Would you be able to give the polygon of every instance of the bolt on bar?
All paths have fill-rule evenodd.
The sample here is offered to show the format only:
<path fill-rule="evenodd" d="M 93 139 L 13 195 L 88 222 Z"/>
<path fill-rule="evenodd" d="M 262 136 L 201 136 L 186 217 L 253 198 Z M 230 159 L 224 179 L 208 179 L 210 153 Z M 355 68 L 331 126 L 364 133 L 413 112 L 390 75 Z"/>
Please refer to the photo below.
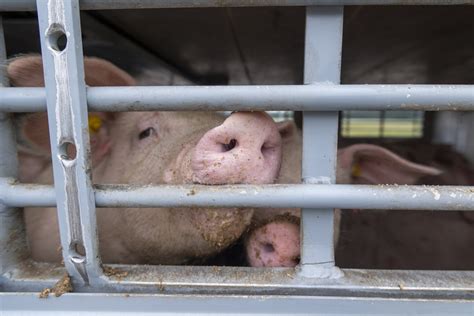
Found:
<path fill-rule="evenodd" d="M 167 8 L 187 8 L 210 7 L 250 7 L 273 6 L 329 6 L 356 5 L 452 5 L 473 4 L 473 0 L 412 0 L 408 1 L 404 0 L 263 0 L 259 1 L 237 0 L 132 0 L 81 0 L 81 10 L 88 10 L 125 9 Z M 36 10 L 34 0 L 0 0 L 0 11 L 32 11 Z"/>
<path fill-rule="evenodd" d="M 22 215 L 19 211 L 4 204 L 2 199 L 0 199 L 0 276 L 11 266 L 16 265 L 19 261 L 19 253 L 14 251 L 10 251 L 12 244 L 20 241 L 11 236 L 21 235 L 17 233 L 23 225 Z M 9 177 L 16 178 L 18 167 L 16 147 L 16 141 L 13 127 L 9 113 L 4 113 L 0 112 L 0 177 Z M 6 58 L 6 53 L 3 28 L 2 18 L 0 15 L 0 65 L 4 65 Z M 0 86 L 4 86 L 8 85 L 8 81 L 4 72 L 6 67 L 0 67 Z"/>
<path fill-rule="evenodd" d="M 314 84 L 310 85 L 258 86 L 206 86 L 106 87 L 87 87 L 87 96 L 89 111 L 100 111 L 205 110 L 276 110 L 309 111 L 360 110 L 415 110 L 432 111 L 449 110 L 470 111 L 474 110 L 474 94 L 472 85 L 343 85 Z M 0 111 L 9 112 L 31 112 L 42 111 L 46 109 L 45 93 L 44 88 L 0 88 Z"/>
<path fill-rule="evenodd" d="M 329 7 L 306 7 L 306 14 L 305 57 L 304 76 L 305 85 L 317 82 L 324 82 L 334 84 L 339 84 L 341 59 L 343 19 L 343 6 L 331 6 Z M 316 178 L 322 183 L 334 183 L 336 174 L 337 141 L 338 137 L 338 112 L 310 112 L 306 111 L 303 115 L 303 150 L 302 173 L 303 180 L 306 184 Z M 302 209 L 301 232 L 301 273 L 306 276 L 311 276 L 315 277 L 338 273 L 334 258 L 334 209 Z"/>
<path fill-rule="evenodd" d="M 88 130 L 88 120 L 84 74 L 82 46 L 78 0 L 65 1 L 59 0 L 38 0 L 37 4 L 46 91 L 54 179 L 63 258 L 69 275 L 79 284 L 93 284 L 101 281 L 102 270 L 99 261 L 95 209 L 94 193 L 91 183 L 91 168 L 89 158 L 90 148 Z M 66 39 L 65 47 L 61 46 L 60 39 Z"/>
<path fill-rule="evenodd" d="M 472 187 L 463 186 L 363 185 L 294 184 L 290 185 L 280 184 L 276 185 L 223 185 L 218 187 L 201 185 L 159 185 L 151 186 L 129 185 L 95 185 L 95 201 L 98 207 L 194 207 L 256 207 L 325 209 L 329 208 L 352 209 L 433 210 L 453 210 L 474 211 L 474 196 Z M 48 185 L 19 184 L 8 178 L 0 178 L 0 198 L 6 206 L 17 207 L 55 207 L 56 203 L 54 188 Z"/>

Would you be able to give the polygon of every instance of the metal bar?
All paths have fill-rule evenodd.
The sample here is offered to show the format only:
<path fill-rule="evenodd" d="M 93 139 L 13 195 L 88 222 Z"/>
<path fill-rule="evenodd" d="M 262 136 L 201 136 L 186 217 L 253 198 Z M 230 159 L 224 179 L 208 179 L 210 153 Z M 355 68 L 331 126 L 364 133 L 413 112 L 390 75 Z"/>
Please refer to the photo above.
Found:
<path fill-rule="evenodd" d="M 54 300 L 54 303 L 39 300 L 35 294 L 5 294 L 0 296 L 0 302 L 5 308 L 3 315 L 7 316 L 20 314 L 25 315 L 32 311 L 43 314 L 52 315 L 64 315 L 65 311 L 70 311 L 74 305 L 74 315 L 89 315 L 100 312 L 105 314 L 145 316 L 151 314 L 184 315 L 209 315 L 209 313 L 223 315 L 249 314 L 268 315 L 293 315 L 297 314 L 312 315 L 366 315 L 369 310 L 371 314 L 381 315 L 388 312 L 399 315 L 472 315 L 473 307 L 472 302 L 464 300 L 443 299 L 439 300 L 398 300 L 374 298 L 357 298 L 313 297 L 265 296 L 250 297 L 244 296 L 191 296 L 175 295 L 171 296 L 157 295 L 150 296 L 134 295 L 124 299 L 123 295 L 87 294 L 77 294 L 67 295 L 59 300 Z M 88 304 L 82 304 L 85 299 Z"/>
<path fill-rule="evenodd" d="M 0 88 L 0 111 L 7 112 L 35 112 L 46 111 L 46 90 L 43 88 Z"/>
<path fill-rule="evenodd" d="M 378 135 L 379 138 L 385 138 L 385 126 L 386 122 L 385 111 L 381 111 L 379 114 L 378 121 L 379 124 Z"/>
<path fill-rule="evenodd" d="M 362 110 L 409 110 L 432 111 L 449 110 L 470 111 L 474 110 L 474 85 L 343 85 L 313 84 L 311 85 L 262 86 L 194 86 L 118 87 L 93 87 L 87 88 L 87 98 L 90 111 L 100 111 L 199 110 L 274 110 L 307 111 Z M 0 88 L 0 111 L 7 112 L 33 112 L 46 110 L 45 88 Z"/>
<path fill-rule="evenodd" d="M 93 288 L 80 285 L 74 288 L 74 292 L 133 293 L 163 294 L 188 296 L 211 295 L 217 296 L 230 295 L 260 296 L 265 295 L 284 295 L 288 297 L 317 296 L 328 296 L 369 298 L 414 299 L 474 299 L 474 271 L 432 271 L 343 269 L 344 278 L 304 278 L 292 268 L 278 268 L 228 267 L 190 266 L 110 265 L 123 275 L 119 278 L 110 277 L 109 283 Z M 58 265 L 26 261 L 10 272 L 9 277 L 3 279 L 4 290 L 20 292 L 39 292 L 45 287 L 52 287 L 64 274 L 64 268 Z"/>
<path fill-rule="evenodd" d="M 323 83 L 328 85 L 339 84 L 341 59 L 343 19 L 343 6 L 318 7 L 306 7 L 305 63 L 304 68 L 304 84 Z M 335 183 L 336 170 L 339 112 L 311 112 L 305 111 L 303 115 L 303 148 L 302 171 L 303 181 L 307 183 L 317 180 L 321 183 Z M 307 276 L 320 277 L 330 274 L 337 273 L 334 256 L 334 211 L 330 208 L 303 208 L 301 216 L 301 254 L 300 269 L 302 274 Z"/>
<path fill-rule="evenodd" d="M 187 8 L 210 7 L 251 7 L 274 6 L 308 6 L 361 5 L 472 5 L 474 1 L 470 0 L 412 0 L 408 1 L 404 0 L 265 0 L 259 1 L 237 0 L 139 0 L 81 0 L 81 10 L 131 9 L 164 8 Z M 34 11 L 36 8 L 34 0 L 0 0 L 0 11 Z"/>
<path fill-rule="evenodd" d="M 94 195 L 91 183 L 91 168 L 89 158 L 90 148 L 88 130 L 88 120 L 81 37 L 79 4 L 77 0 L 66 1 L 58 0 L 38 0 L 38 14 L 45 81 L 55 189 L 63 257 L 68 273 L 75 283 L 94 284 L 101 282 L 102 271 L 99 260 Z M 63 48 L 60 43 L 61 37 L 67 41 Z"/>
<path fill-rule="evenodd" d="M 97 207 L 218 207 L 262 207 L 285 208 L 294 207 L 302 208 L 379 209 L 406 210 L 474 210 L 474 199 L 473 188 L 468 186 L 421 186 L 405 185 L 401 186 L 393 185 L 355 185 L 297 184 L 289 185 L 280 184 L 276 185 L 229 185 L 215 186 L 193 185 L 162 185 L 150 186 L 128 185 L 98 185 L 94 186 Z M 17 184 L 6 178 L 0 178 L 0 199 L 5 205 L 15 207 L 49 207 L 56 206 L 54 187 L 47 185 Z"/>
<path fill-rule="evenodd" d="M 22 254 L 16 250 L 21 249 L 26 247 L 20 247 L 20 243 L 25 243 L 21 233 L 23 221 L 21 212 L 5 205 L 0 198 L 0 275 L 6 272 L 10 266 L 15 266 L 20 260 Z M 0 113 L 0 177 L 9 177 L 16 178 L 18 167 L 16 145 L 16 140 L 10 113 Z M 4 37 L 2 17 L 0 15 L 0 65 L 4 64 L 6 57 L 6 53 Z M 4 73 L 5 68 L 0 66 L 0 86 L 8 85 L 8 81 Z"/>

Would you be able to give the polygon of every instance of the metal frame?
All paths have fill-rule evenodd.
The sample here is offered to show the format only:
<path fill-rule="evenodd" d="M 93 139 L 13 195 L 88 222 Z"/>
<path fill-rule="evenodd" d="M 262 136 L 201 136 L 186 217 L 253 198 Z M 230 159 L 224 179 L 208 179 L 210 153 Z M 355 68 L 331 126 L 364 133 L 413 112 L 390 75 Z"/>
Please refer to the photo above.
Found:
<path fill-rule="evenodd" d="M 320 209 L 333 208 L 348 209 L 353 208 L 357 209 L 426 210 L 453 210 L 473 211 L 474 207 L 474 196 L 472 186 L 450 186 L 382 185 L 302 184 L 278 185 L 223 185 L 218 188 L 200 185 L 162 185 L 148 186 L 126 185 L 94 185 L 95 201 L 97 207 L 202 207 L 208 206 L 215 207 L 259 207 L 288 208 L 292 207 Z M 4 205 L 12 207 L 56 207 L 55 189 L 49 185 L 33 185 L 16 183 L 12 178 L 0 178 L 0 199 Z M 309 183 L 315 180 L 309 178 Z"/>
<path fill-rule="evenodd" d="M 307 7 L 306 13 L 305 50 L 304 83 L 310 85 L 314 83 L 339 84 L 342 49 L 343 7 L 338 5 L 333 7 Z M 308 112 L 303 112 L 303 145 L 302 174 L 303 182 L 310 183 L 317 181 L 322 184 L 335 183 L 336 175 L 337 146 L 339 117 L 337 111 L 325 112 Z M 342 274 L 335 266 L 334 251 L 334 213 L 332 208 L 324 209 L 320 208 L 308 209 L 303 208 L 301 215 L 301 272 L 308 277 L 330 276 L 335 277 Z M 316 135 L 324 135 L 324 137 L 313 137 Z"/>
<path fill-rule="evenodd" d="M 220 315 L 250 314 L 267 315 L 293 315 L 297 314 L 312 315 L 352 315 L 383 314 L 388 312 L 392 315 L 472 315 L 472 303 L 468 301 L 453 302 L 452 300 L 407 300 L 346 298 L 334 297 L 295 297 L 289 305 L 288 296 L 273 296 L 269 297 L 257 296 L 252 297 L 244 296 L 231 296 L 215 295 L 211 296 L 199 295 L 127 295 L 112 295 L 102 296 L 87 294 L 70 294 L 59 299 L 40 300 L 32 294 L 7 294 L 5 301 L 4 310 L 6 315 L 15 314 L 20 303 L 26 305 L 24 309 L 36 315 L 63 315 L 74 306 L 74 315 L 87 315 L 103 313 L 118 315 L 132 315 L 143 316 L 152 314 L 169 315 L 209 315 L 210 311 Z M 77 305 L 78 301 L 88 302 L 86 304 Z"/>
<path fill-rule="evenodd" d="M 46 311 L 69 310 L 71 302 L 76 305 L 84 299 L 102 311 L 129 312 L 123 296 L 103 293 L 146 293 L 155 295 L 135 296 L 129 300 L 147 309 L 156 307 L 150 300 L 157 298 L 162 311 L 199 312 L 213 308 L 217 311 L 230 312 L 221 306 L 241 304 L 239 311 L 277 311 L 282 314 L 295 311 L 280 306 L 282 301 L 300 302 L 297 312 L 313 312 L 316 304 L 319 312 L 361 313 L 370 305 L 382 313 L 387 308 L 397 308 L 399 312 L 412 310 L 468 313 L 473 311 L 474 287 L 474 271 L 428 271 L 340 270 L 334 266 L 333 241 L 333 208 L 357 208 L 474 210 L 472 187 L 376 186 L 334 185 L 336 161 L 338 110 L 416 109 L 421 110 L 474 110 L 473 87 L 466 85 L 339 85 L 343 11 L 343 5 L 406 4 L 472 4 L 472 1 L 362 1 L 330 1 L 326 0 L 300 1 L 269 0 L 261 1 L 219 1 L 215 0 L 181 1 L 98 1 L 80 0 L 37 0 L 46 88 L 0 88 L 0 208 L 0 292 L 35 292 L 52 285 L 66 272 L 72 277 L 75 291 L 97 294 L 66 294 L 62 299 L 40 304 L 30 294 L 0 293 L 0 305 L 8 312 L 23 308 Z M 305 65 L 305 86 L 294 86 L 85 88 L 84 78 L 79 9 L 104 9 L 233 6 L 268 6 L 307 6 Z M 125 185 L 92 186 L 89 171 L 87 111 L 186 110 L 304 110 L 303 185 L 224 186 L 220 187 L 192 186 L 165 186 L 143 187 Z M 133 206 L 141 207 L 164 206 L 246 206 L 303 207 L 302 264 L 295 269 L 282 269 L 151 266 L 115 266 L 130 273 L 122 279 L 103 276 L 97 246 L 95 207 Z M 17 164 L 13 131 L 7 112 L 46 111 L 49 118 L 55 187 L 15 183 Z M 21 214 L 15 207 L 57 205 L 65 267 L 25 260 L 21 253 L 11 251 L 11 232 L 21 227 Z M 0 0 L 0 11 L 36 10 L 33 0 Z M 0 61 L 5 58 L 2 27 L 0 19 Z M 67 37 L 66 48 L 57 47 L 56 40 L 64 33 Z M 255 295 L 246 308 L 240 302 L 243 297 L 237 295 Z M 314 134 L 325 135 L 325 139 L 313 138 Z M 76 147 L 75 157 L 67 148 Z M 14 240 L 25 247 L 22 237 Z M 103 307 L 101 299 L 112 305 Z M 260 297 L 266 301 L 258 305 Z"/>
<path fill-rule="evenodd" d="M 272 6 L 332 6 L 355 5 L 465 5 L 474 4 L 473 0 L 375 0 L 262 0 L 258 1 L 238 0 L 137 0 L 133 1 L 125 0 L 81 0 L 81 10 L 97 10 L 120 9 L 139 9 L 162 8 L 190 8 L 213 7 L 249 7 Z M 36 11 L 35 0 L 2 0 L 0 4 L 0 11 Z"/>
<path fill-rule="evenodd" d="M 335 85 L 312 83 L 311 85 L 263 86 L 201 86 L 113 87 L 88 87 L 86 92 L 89 111 L 143 111 L 158 110 L 162 111 L 179 110 L 207 110 L 211 111 L 230 110 L 278 110 L 301 111 L 368 110 L 411 110 L 434 111 L 474 111 L 474 103 L 471 85 Z M 0 102 L 0 112 L 34 112 L 46 110 L 46 93 L 44 88 L 0 88 L 1 97 Z"/>
<path fill-rule="evenodd" d="M 0 201 L 0 275 L 2 275 L 12 267 L 16 266 L 21 260 L 22 255 L 10 250 L 13 248 L 22 248 L 21 241 L 17 242 L 12 246 L 11 241 L 10 234 L 20 231 L 18 228 L 23 226 L 22 214 L 18 209 L 12 208 Z M 0 112 L 0 149 L 0 177 L 5 177 L 16 178 L 18 166 L 16 147 L 16 140 L 13 127 L 9 113 Z M 6 54 L 3 29 L 2 19 L 0 15 L 0 64 L 5 62 L 6 58 Z M 8 86 L 8 81 L 4 72 L 4 68 L 0 66 L 0 86 Z"/>
<path fill-rule="evenodd" d="M 61 239 L 62 252 L 65 265 L 69 275 L 77 282 L 82 282 L 86 284 L 99 282 L 102 275 L 99 259 L 94 194 L 92 188 L 91 169 L 89 158 L 88 112 L 85 96 L 85 87 L 79 9 L 79 1 L 45 0 L 37 0 L 40 34 L 48 111 L 53 168 L 58 217 Z M 67 36 L 67 45 L 62 51 L 57 42 L 60 36 Z M 73 148 L 76 152 L 74 157 L 67 151 Z"/>

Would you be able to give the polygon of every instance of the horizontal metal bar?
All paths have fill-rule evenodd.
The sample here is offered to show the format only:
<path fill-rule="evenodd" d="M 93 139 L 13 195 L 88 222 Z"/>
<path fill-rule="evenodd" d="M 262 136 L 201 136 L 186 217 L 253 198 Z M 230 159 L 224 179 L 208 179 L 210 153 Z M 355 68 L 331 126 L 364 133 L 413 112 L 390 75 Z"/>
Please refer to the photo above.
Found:
<path fill-rule="evenodd" d="M 125 9 L 167 8 L 187 8 L 210 7 L 251 7 L 274 6 L 299 6 L 322 5 L 454 5 L 473 4 L 473 0 L 412 0 L 408 1 L 404 0 L 265 0 L 259 1 L 237 0 L 132 0 L 81 0 L 81 10 Z M 36 11 L 35 0 L 2 0 L 0 3 L 0 11 Z"/>
<path fill-rule="evenodd" d="M 441 300 L 399 300 L 372 298 L 368 299 L 354 298 L 319 297 L 263 296 L 259 297 L 235 296 L 194 296 L 136 295 L 131 296 L 98 294 L 69 294 L 59 299 L 50 299 L 46 302 L 37 298 L 37 294 L 0 294 L 0 304 L 6 308 L 2 314 L 6 316 L 15 315 L 38 315 L 38 313 L 50 315 L 63 315 L 69 312 L 75 315 L 91 315 L 99 312 L 110 315 L 130 315 L 143 316 L 152 314 L 181 315 L 207 315 L 211 314 L 228 315 L 293 315 L 297 314 L 314 315 L 364 315 L 368 313 L 381 315 L 388 312 L 393 315 L 395 310 L 397 315 L 472 315 L 472 302 L 460 300 L 445 299 Z"/>
<path fill-rule="evenodd" d="M 133 87 L 88 87 L 87 96 L 90 111 L 98 111 L 199 110 L 213 111 L 218 110 L 277 110 L 310 111 L 361 110 L 413 110 L 432 111 L 449 110 L 470 111 L 474 110 L 474 85 L 345 85 L 316 84 L 312 85 L 254 86 L 181 86 Z M 17 112 L 46 111 L 46 106 L 44 88 L 0 88 L 0 111 L 7 112 Z"/>
<path fill-rule="evenodd" d="M 369 297 L 407 299 L 474 299 L 474 271 L 430 271 L 342 269 L 343 276 L 338 278 L 308 278 L 301 274 L 299 268 L 273 268 L 186 266 L 122 265 L 110 265 L 120 273 L 120 277 L 110 276 L 106 283 L 92 286 L 74 285 L 74 292 L 139 293 L 178 295 L 244 295 L 248 296 L 273 295 L 284 295 L 288 297 L 317 296 L 329 296 L 369 298 Z M 0 279 L 4 291 L 27 292 L 39 292 L 45 287 L 52 287 L 65 273 L 64 266 L 26 261 Z"/>
<path fill-rule="evenodd" d="M 0 111 L 5 112 L 35 112 L 46 111 L 46 92 L 45 88 L 0 88 Z"/>
<path fill-rule="evenodd" d="M 149 186 L 127 185 L 95 185 L 95 198 L 97 207 L 235 207 L 310 208 L 319 209 L 330 208 L 353 209 L 432 210 L 474 210 L 474 187 L 464 186 L 444 186 L 350 185 L 296 184 L 292 185 L 279 184 L 275 185 L 229 185 L 215 186 L 193 185 L 163 185 Z M 52 186 L 45 185 L 17 184 L 6 178 L 0 178 L 0 203 L 11 207 L 48 207 L 55 206 L 55 198 Z"/>

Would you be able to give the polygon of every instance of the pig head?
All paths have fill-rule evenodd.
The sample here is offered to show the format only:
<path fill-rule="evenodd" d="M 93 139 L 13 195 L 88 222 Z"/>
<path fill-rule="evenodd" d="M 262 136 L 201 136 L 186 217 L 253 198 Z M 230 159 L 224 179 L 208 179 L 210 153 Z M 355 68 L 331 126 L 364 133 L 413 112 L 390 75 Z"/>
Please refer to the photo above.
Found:
<path fill-rule="evenodd" d="M 93 174 L 93 183 L 156 184 L 181 184 L 185 183 L 218 184 L 301 183 L 301 136 L 293 122 L 274 123 L 265 113 L 235 113 L 225 120 L 217 114 L 194 112 L 127 112 L 123 113 L 91 113 L 90 122 Z M 168 209 L 107 208 L 97 210 L 100 249 L 103 261 L 109 263 L 181 264 L 219 252 L 246 234 L 246 252 L 252 266 L 295 266 L 299 261 L 299 209 Z M 337 183 L 389 183 L 410 184 L 420 176 L 437 174 L 438 170 L 411 163 L 380 147 L 363 144 L 358 144 L 338 151 Z M 20 121 L 19 147 L 20 181 L 52 184 L 50 148 L 46 113 L 26 115 Z M 61 258 L 57 217 L 55 208 L 39 209 L 26 208 L 24 214 L 29 244 L 33 260 L 59 262 Z M 86 84 L 93 86 L 118 86 L 135 85 L 134 80 L 128 74 L 106 61 L 95 58 L 85 58 Z M 27 56 L 10 61 L 6 71 L 13 86 L 43 86 L 42 62 L 39 56 Z M 337 237 L 339 215 L 336 211 L 335 229 Z M 249 226 L 254 228 L 248 233 Z"/>
<path fill-rule="evenodd" d="M 248 261 L 251 266 L 264 267 L 292 267 L 298 264 L 300 259 L 300 209 L 264 209 L 255 211 L 252 224 L 253 228 L 246 234 L 244 245 Z M 404 159 L 390 151 L 379 146 L 367 144 L 357 144 L 345 148 L 339 149 L 337 155 L 337 162 L 336 183 L 341 184 L 415 184 L 420 177 L 438 175 L 442 172 L 434 168 L 414 163 Z M 295 184 L 301 182 L 302 137 L 294 123 L 290 122 L 277 123 L 282 137 L 282 166 L 277 181 L 279 183 L 290 183 Z M 340 217 L 340 210 L 335 209 L 334 218 L 334 239 L 336 245 L 339 237 Z"/>
<path fill-rule="evenodd" d="M 193 112 L 125 112 L 116 114 L 108 113 L 91 113 L 90 122 L 93 174 L 93 183 L 156 184 L 235 184 L 239 183 L 260 184 L 273 183 L 278 176 L 281 160 L 281 138 L 277 126 L 265 112 L 236 112 L 226 119 L 216 114 Z M 111 263 L 162 264 L 181 264 L 219 252 L 237 240 L 248 229 L 254 209 L 209 209 L 125 208 L 109 209 L 97 209 L 97 216 L 100 251 L 104 262 Z M 20 120 L 21 132 L 19 136 L 20 181 L 52 184 L 50 148 L 46 113 L 27 115 Z M 61 260 L 59 235 L 56 208 L 34 209 L 26 208 L 24 215 L 31 255 L 34 260 L 52 262 Z M 134 85 L 134 80 L 129 75 L 106 61 L 95 58 L 85 58 L 86 84 L 91 85 Z M 13 86 L 43 86 L 42 62 L 40 56 L 28 56 L 11 60 L 6 71 Z"/>

